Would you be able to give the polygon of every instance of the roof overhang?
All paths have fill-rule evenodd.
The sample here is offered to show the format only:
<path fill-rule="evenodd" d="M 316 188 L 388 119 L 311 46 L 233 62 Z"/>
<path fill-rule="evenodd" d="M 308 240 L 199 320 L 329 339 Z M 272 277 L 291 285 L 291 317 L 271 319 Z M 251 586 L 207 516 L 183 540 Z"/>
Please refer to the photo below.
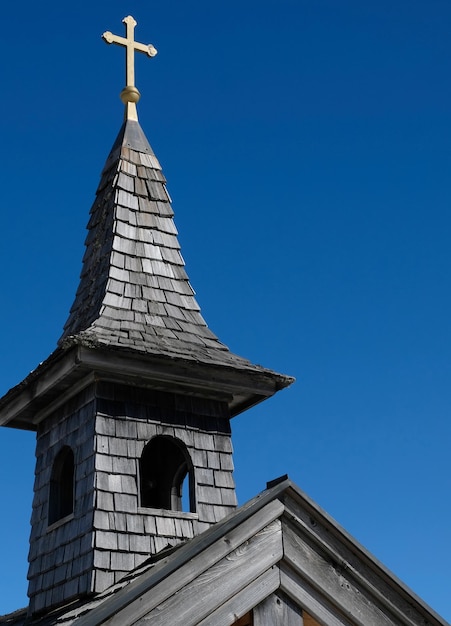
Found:
<path fill-rule="evenodd" d="M 45 361 L 38 366 L 29 376 L 0 399 L 0 425 L 35 431 L 37 426 L 46 416 L 69 398 L 94 381 L 106 380 L 130 385 L 205 397 L 219 398 L 227 402 L 232 417 L 272 396 L 279 390 L 290 385 L 294 379 L 262 368 L 239 369 L 216 364 L 138 353 L 127 350 L 104 347 L 88 347 L 84 345 L 74 345 L 67 349 L 59 348 Z"/>

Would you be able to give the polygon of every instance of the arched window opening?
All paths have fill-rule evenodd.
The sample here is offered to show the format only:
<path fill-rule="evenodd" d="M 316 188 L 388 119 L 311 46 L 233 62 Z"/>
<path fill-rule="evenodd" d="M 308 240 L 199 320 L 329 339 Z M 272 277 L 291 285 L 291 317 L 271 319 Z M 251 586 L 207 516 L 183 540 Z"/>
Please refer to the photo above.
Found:
<path fill-rule="evenodd" d="M 177 511 L 195 511 L 192 467 L 188 453 L 183 443 L 170 437 L 157 436 L 146 445 L 141 456 L 139 465 L 140 475 L 140 506 L 147 508 L 156 508 Z"/>
<path fill-rule="evenodd" d="M 50 482 L 49 504 L 48 517 L 48 524 L 50 525 L 64 518 L 73 513 L 74 507 L 74 454 L 70 447 L 64 446 L 57 455 L 53 464 Z"/>

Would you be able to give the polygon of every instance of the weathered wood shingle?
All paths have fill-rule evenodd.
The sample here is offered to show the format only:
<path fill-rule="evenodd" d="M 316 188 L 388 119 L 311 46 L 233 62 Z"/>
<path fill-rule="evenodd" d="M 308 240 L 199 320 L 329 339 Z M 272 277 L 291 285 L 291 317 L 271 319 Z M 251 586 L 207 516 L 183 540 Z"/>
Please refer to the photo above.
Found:
<path fill-rule="evenodd" d="M 106 162 L 91 213 L 79 287 L 60 342 L 64 346 L 76 343 L 104 346 L 118 346 L 142 352 L 248 369 L 256 368 L 250 362 L 231 353 L 209 328 L 200 313 L 200 309 L 184 268 L 170 201 L 161 167 L 137 122 L 127 121 L 122 128 Z"/>

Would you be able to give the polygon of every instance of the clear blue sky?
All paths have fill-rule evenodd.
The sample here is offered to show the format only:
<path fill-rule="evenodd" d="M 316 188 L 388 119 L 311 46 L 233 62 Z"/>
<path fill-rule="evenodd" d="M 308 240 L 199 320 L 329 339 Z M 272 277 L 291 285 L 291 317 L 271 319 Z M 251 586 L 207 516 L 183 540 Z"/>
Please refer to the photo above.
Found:
<path fill-rule="evenodd" d="M 233 421 L 237 487 L 241 503 L 265 488 L 266 481 L 286 473 L 379 559 L 445 618 L 451 621 L 451 453 L 451 5 L 449 0 L 262 0 L 131 2 L 99 0 L 90 4 L 24 0 L 3 7 L 0 78 L 3 111 L 0 132 L 3 148 L 1 190 L 0 268 L 2 291 L 0 314 L 0 395 L 19 382 L 55 348 L 77 287 L 88 213 L 106 156 L 121 125 L 122 109 L 118 94 L 124 85 L 124 52 L 103 43 L 99 36 L 106 29 L 122 35 L 121 18 L 130 13 L 138 20 L 137 38 L 159 48 L 156 59 L 137 58 L 140 122 L 162 164 L 168 180 L 187 269 L 208 324 L 231 349 L 253 361 L 298 378 L 295 386 Z M 27 432 L 0 430 L 0 614 L 26 605 L 26 566 L 34 464 L 34 437 Z"/>

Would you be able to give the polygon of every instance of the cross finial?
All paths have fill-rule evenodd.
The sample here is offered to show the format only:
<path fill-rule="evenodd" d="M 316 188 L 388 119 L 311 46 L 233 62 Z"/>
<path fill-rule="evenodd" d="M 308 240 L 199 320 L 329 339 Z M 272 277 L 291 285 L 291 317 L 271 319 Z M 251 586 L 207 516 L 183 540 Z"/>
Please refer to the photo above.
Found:
<path fill-rule="evenodd" d="M 127 16 L 122 20 L 126 27 L 126 38 L 111 34 L 110 30 L 103 33 L 102 38 L 109 44 L 113 43 L 122 46 L 126 48 L 126 85 L 120 95 L 121 99 L 126 106 L 125 118 L 137 121 L 137 115 L 136 104 L 140 98 L 140 94 L 135 85 L 134 58 L 135 51 L 142 52 L 153 58 L 158 52 L 152 44 L 143 44 L 139 43 L 134 40 L 134 29 L 137 23 L 132 16 Z"/>

